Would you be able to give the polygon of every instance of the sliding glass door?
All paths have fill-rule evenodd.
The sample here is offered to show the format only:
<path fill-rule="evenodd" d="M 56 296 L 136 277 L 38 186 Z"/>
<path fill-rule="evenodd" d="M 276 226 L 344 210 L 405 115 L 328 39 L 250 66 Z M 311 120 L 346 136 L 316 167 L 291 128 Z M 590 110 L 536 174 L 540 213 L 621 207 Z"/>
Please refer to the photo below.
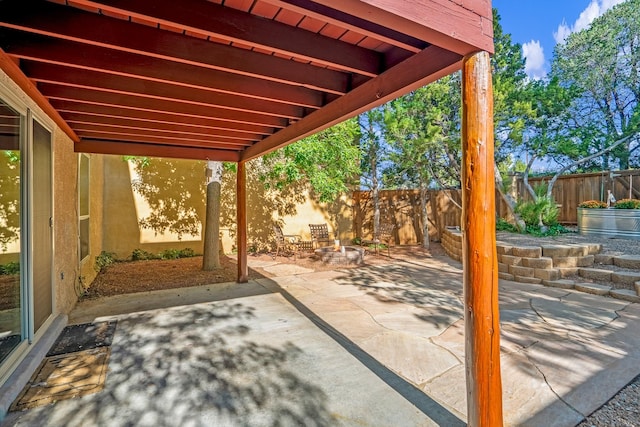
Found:
<path fill-rule="evenodd" d="M 25 316 L 23 309 L 25 296 L 23 291 L 22 270 L 22 241 L 21 237 L 22 227 L 22 172 L 23 168 L 21 152 L 23 129 L 23 117 L 6 104 L 0 100 L 0 365 L 25 338 L 23 323 Z"/>

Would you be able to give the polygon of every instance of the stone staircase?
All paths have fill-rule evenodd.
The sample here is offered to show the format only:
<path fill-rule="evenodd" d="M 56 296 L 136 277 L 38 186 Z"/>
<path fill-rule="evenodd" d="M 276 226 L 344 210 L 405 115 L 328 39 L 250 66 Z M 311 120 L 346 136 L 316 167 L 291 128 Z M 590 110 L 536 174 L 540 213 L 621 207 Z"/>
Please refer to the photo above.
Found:
<path fill-rule="evenodd" d="M 613 255 L 601 253 L 603 247 L 599 244 L 542 244 L 538 246 L 524 246 L 498 241 L 497 248 L 499 278 L 522 283 L 538 284 L 565 289 L 572 289 L 593 294 L 607 296 L 632 302 L 640 302 L 640 255 Z M 462 234 L 458 229 L 450 228 L 443 233 L 442 243 L 446 253 L 452 258 L 461 261 L 462 257 Z"/>

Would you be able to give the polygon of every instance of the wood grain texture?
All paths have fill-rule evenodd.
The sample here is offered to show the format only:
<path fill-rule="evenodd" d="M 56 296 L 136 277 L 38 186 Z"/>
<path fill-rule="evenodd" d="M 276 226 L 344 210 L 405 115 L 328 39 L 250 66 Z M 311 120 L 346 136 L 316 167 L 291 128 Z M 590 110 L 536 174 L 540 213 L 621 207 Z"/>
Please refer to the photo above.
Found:
<path fill-rule="evenodd" d="M 463 203 L 462 212 L 465 318 L 468 425 L 493 427 L 503 425 L 501 376 L 500 369 L 500 342 L 498 292 L 498 275 L 496 249 L 495 226 L 494 144 L 493 137 L 493 106 L 490 59 L 488 52 L 481 52 L 465 57 L 463 64 L 463 84 L 462 88 L 463 106 L 462 135 L 463 167 L 462 175 Z"/>
<path fill-rule="evenodd" d="M 246 182 L 246 165 L 244 161 L 237 164 L 237 247 L 238 283 L 246 283 L 248 279 L 247 248 L 247 233 Z"/>

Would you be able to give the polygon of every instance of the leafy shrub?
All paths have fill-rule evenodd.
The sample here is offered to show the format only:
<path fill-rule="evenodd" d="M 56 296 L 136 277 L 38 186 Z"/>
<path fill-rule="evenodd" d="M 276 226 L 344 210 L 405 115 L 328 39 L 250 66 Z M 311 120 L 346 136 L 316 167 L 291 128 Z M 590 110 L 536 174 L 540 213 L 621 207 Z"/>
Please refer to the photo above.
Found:
<path fill-rule="evenodd" d="M 95 269 L 99 272 L 103 271 L 103 269 L 117 261 L 115 253 L 103 251 L 95 258 Z"/>
<path fill-rule="evenodd" d="M 193 249 L 189 248 L 185 248 L 179 251 L 179 257 L 182 258 L 187 258 L 196 256 L 196 255 Z"/>
<path fill-rule="evenodd" d="M 598 209 L 607 208 L 607 204 L 604 202 L 596 200 L 588 200 L 580 203 L 577 207 L 581 208 Z"/>
<path fill-rule="evenodd" d="M 509 222 L 502 218 L 499 218 L 496 223 L 496 230 L 499 231 L 517 232 L 519 231 L 517 227 Z"/>
<path fill-rule="evenodd" d="M 525 232 L 526 233 L 537 237 L 541 237 L 556 236 L 562 234 L 570 233 L 575 232 L 559 224 L 555 224 L 550 226 L 543 229 L 537 226 L 527 226 Z"/>
<path fill-rule="evenodd" d="M 138 248 L 133 250 L 131 257 L 131 261 L 148 260 L 157 259 L 161 258 L 159 256 L 150 252 Z"/>
<path fill-rule="evenodd" d="M 20 273 L 20 263 L 18 262 L 9 262 L 9 263 L 2 265 L 0 265 L 0 275 L 15 275 Z"/>
<path fill-rule="evenodd" d="M 163 259 L 176 259 L 180 258 L 180 251 L 176 249 L 169 249 L 162 251 L 160 254 L 160 258 Z"/>
<path fill-rule="evenodd" d="M 553 199 L 546 197 L 539 197 L 537 202 L 532 201 L 528 201 L 520 203 L 516 206 L 516 211 L 521 217 L 527 226 L 539 227 L 540 223 L 549 226 L 557 224 L 559 210 Z"/>
<path fill-rule="evenodd" d="M 622 200 L 617 201 L 613 207 L 617 209 L 640 209 L 640 200 L 636 199 L 620 199 Z"/>

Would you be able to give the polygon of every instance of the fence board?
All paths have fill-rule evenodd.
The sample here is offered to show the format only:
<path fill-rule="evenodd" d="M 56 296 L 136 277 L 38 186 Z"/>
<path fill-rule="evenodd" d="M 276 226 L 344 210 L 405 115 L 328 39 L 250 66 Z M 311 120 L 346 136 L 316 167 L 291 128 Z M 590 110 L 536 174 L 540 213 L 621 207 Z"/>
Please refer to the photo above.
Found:
<path fill-rule="evenodd" d="M 577 207 L 579 203 L 588 200 L 597 200 L 606 201 L 608 191 L 612 191 L 615 198 L 619 200 L 626 198 L 640 198 L 640 170 L 627 170 L 625 171 L 606 171 L 599 173 L 575 174 L 562 176 L 557 180 L 552 193 L 553 198 L 560 207 L 559 222 L 566 224 L 577 224 Z M 531 199 L 524 186 L 523 179 L 519 177 L 516 185 L 518 197 L 522 200 L 527 200 Z M 533 186 L 540 183 L 549 181 L 550 177 L 529 178 L 529 183 Z M 501 208 L 497 213 L 502 217 L 504 216 Z"/>

